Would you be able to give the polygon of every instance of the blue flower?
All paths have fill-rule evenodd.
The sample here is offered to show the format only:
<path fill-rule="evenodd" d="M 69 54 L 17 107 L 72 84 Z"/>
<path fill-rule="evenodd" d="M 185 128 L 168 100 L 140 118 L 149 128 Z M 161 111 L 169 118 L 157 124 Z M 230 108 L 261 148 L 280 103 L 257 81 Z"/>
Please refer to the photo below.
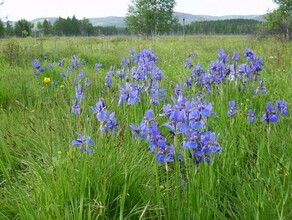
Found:
<path fill-rule="evenodd" d="M 277 100 L 278 110 L 280 113 L 286 116 L 288 116 L 288 102 L 285 102 L 285 100 Z"/>
<path fill-rule="evenodd" d="M 158 67 L 154 67 L 152 71 L 153 77 L 152 75 L 152 80 L 161 80 L 163 76 L 162 72 Z"/>
<path fill-rule="evenodd" d="M 248 121 L 253 123 L 253 121 L 254 123 L 256 119 L 255 116 L 255 110 L 249 109 L 248 111 L 248 115 L 247 119 Z"/>
<path fill-rule="evenodd" d="M 76 132 L 76 133 L 78 136 L 78 138 L 77 139 L 72 141 L 72 145 L 75 146 L 80 146 L 78 147 L 88 153 L 92 153 L 92 149 L 88 148 L 87 145 L 95 146 L 95 145 L 92 139 L 88 136 L 87 138 L 79 133 Z M 85 144 L 85 148 L 84 146 Z"/>
<path fill-rule="evenodd" d="M 265 112 L 262 116 L 262 120 L 260 121 L 266 121 L 267 123 L 271 122 L 275 123 L 279 121 L 279 117 L 277 113 L 277 106 L 275 105 L 273 109 L 273 105 L 272 102 L 268 102 L 268 105 L 266 109 L 265 108 Z"/>
<path fill-rule="evenodd" d="M 80 114 L 81 110 L 80 105 L 77 99 L 74 99 L 71 112 L 73 113 L 71 114 Z"/>
<path fill-rule="evenodd" d="M 254 52 L 251 50 L 247 48 L 245 51 L 244 57 L 245 57 L 247 61 L 253 61 L 255 57 L 254 56 Z"/>
<path fill-rule="evenodd" d="M 95 66 L 95 72 L 98 72 L 100 68 L 102 65 L 103 64 L 96 63 Z"/>
<path fill-rule="evenodd" d="M 90 108 L 96 113 L 97 120 L 100 122 L 100 131 L 103 132 L 111 132 L 112 134 L 115 132 L 115 128 L 120 128 L 119 124 L 116 122 L 115 113 L 115 112 L 110 113 L 104 108 L 106 107 L 102 107 L 103 103 L 98 102 L 96 105 L 98 107 L 94 108 L 95 107 Z"/>
<path fill-rule="evenodd" d="M 119 106 L 124 102 L 126 102 L 130 105 L 133 105 L 140 101 L 140 93 L 139 88 L 135 85 L 133 83 L 133 87 L 127 82 L 125 86 L 126 87 L 122 87 L 119 83 L 118 86 L 120 90 L 120 95 L 118 103 L 118 107 Z"/>
<path fill-rule="evenodd" d="M 189 58 L 186 58 L 185 61 L 185 68 L 192 68 L 193 66 L 194 65 L 190 62 Z"/>
<path fill-rule="evenodd" d="M 58 66 L 60 66 L 60 67 L 64 65 L 64 61 L 63 60 L 59 60 L 58 62 Z"/>
<path fill-rule="evenodd" d="M 73 64 L 72 63 L 72 68 L 75 69 L 79 67 L 78 59 L 77 56 L 73 54 L 72 56 L 72 60 L 71 60 Z"/>
<path fill-rule="evenodd" d="M 192 79 L 190 78 L 186 78 L 184 83 L 184 87 L 186 87 L 190 89 L 192 88 Z"/>
<path fill-rule="evenodd" d="M 218 49 L 218 61 L 224 63 L 228 63 L 229 62 L 229 58 L 228 54 L 225 53 L 224 49 L 220 49 L 219 51 Z"/>
<path fill-rule="evenodd" d="M 80 100 L 85 98 L 84 89 L 82 85 L 80 84 L 79 83 L 75 89 L 75 94 L 74 98 L 77 99 L 79 99 Z"/>
<path fill-rule="evenodd" d="M 66 79 L 66 75 L 63 70 L 61 73 L 62 78 L 65 79 Z"/>
<path fill-rule="evenodd" d="M 260 80 L 259 83 L 259 87 L 256 89 L 256 93 L 257 95 L 260 90 L 262 94 L 266 94 L 266 88 L 265 88 L 263 80 Z"/>
<path fill-rule="evenodd" d="M 107 108 L 106 107 L 104 103 L 104 99 L 102 98 L 100 98 L 98 102 L 97 101 L 94 108 L 94 106 L 90 106 L 91 109 L 96 115 L 97 120 L 100 116 L 98 115 L 103 113 L 101 112 L 103 111 Z"/>
<path fill-rule="evenodd" d="M 145 137 L 149 132 L 149 126 L 147 126 L 147 124 L 145 120 L 142 120 L 138 126 L 137 126 L 132 123 L 130 125 L 131 130 L 134 131 L 133 137 L 136 141 L 137 137 L 136 135 L 140 135 L 139 136 L 141 139 Z"/>
<path fill-rule="evenodd" d="M 227 114 L 228 117 L 230 117 L 236 114 L 237 114 L 237 106 L 235 101 L 229 101 L 229 108 Z"/>
<path fill-rule="evenodd" d="M 121 60 L 122 64 L 126 67 L 129 67 L 130 65 L 130 60 L 125 58 L 122 58 L 122 62 Z"/>
<path fill-rule="evenodd" d="M 159 148 L 156 155 L 156 159 L 158 163 L 170 162 L 174 161 L 175 155 L 174 146 L 172 145 L 169 146 L 165 144 L 164 146 Z"/>
<path fill-rule="evenodd" d="M 233 55 L 232 60 L 237 61 L 241 60 L 240 59 L 240 56 L 238 52 L 235 51 Z"/>

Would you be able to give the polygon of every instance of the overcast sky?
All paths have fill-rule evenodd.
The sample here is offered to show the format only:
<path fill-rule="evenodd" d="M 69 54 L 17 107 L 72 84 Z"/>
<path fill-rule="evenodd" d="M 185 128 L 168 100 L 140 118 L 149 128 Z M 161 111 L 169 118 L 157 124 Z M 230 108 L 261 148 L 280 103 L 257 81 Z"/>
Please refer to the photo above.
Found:
<path fill-rule="evenodd" d="M 0 7 L 0 18 L 2 19 L 7 16 L 9 20 L 16 21 L 23 18 L 29 20 L 42 17 L 59 17 L 66 18 L 75 15 L 77 19 L 97 17 L 114 16 L 125 16 L 127 12 L 128 6 L 133 1 L 129 0 L 4 0 L 4 4 Z M 227 15 L 260 15 L 264 14 L 269 10 L 273 10 L 278 6 L 273 3 L 273 0 L 178 0 L 174 11 L 188 13 L 195 15 L 212 15 L 216 16 Z"/>

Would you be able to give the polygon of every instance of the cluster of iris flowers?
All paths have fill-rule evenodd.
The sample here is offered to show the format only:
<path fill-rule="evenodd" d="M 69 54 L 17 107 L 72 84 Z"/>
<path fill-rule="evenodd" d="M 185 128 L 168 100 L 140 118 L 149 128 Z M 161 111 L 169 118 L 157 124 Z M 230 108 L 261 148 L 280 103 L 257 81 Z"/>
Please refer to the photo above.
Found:
<path fill-rule="evenodd" d="M 155 153 L 157 162 L 161 163 L 166 162 L 172 162 L 176 157 L 181 161 L 185 161 L 184 157 L 185 153 L 182 151 L 187 151 L 187 154 L 196 164 L 204 160 L 209 163 L 213 158 L 215 153 L 220 153 L 222 149 L 216 138 L 216 134 L 207 128 L 207 119 L 213 114 L 211 105 L 208 100 L 201 101 L 201 98 L 189 100 L 181 94 L 178 95 L 172 97 L 173 105 L 168 104 L 164 105 L 162 114 L 159 115 L 162 117 L 166 117 L 167 121 L 163 125 L 168 131 L 171 137 L 171 140 L 167 140 L 168 135 L 164 135 L 158 128 L 158 124 L 153 115 L 154 114 L 152 109 L 147 110 L 144 117 L 139 125 L 130 124 L 130 128 L 132 129 L 134 138 L 137 139 L 138 137 L 145 140 L 149 145 L 150 152 Z M 174 140 L 179 138 L 183 140 L 181 143 L 177 143 Z"/>
<path fill-rule="evenodd" d="M 185 69 L 191 70 L 190 77 L 185 79 L 183 84 L 177 84 L 173 86 L 174 94 L 171 98 L 173 104 L 167 103 L 166 91 L 161 87 L 160 83 L 164 78 L 163 73 L 157 65 L 157 58 L 151 49 L 146 49 L 142 50 L 138 53 L 131 49 L 130 52 L 130 59 L 123 58 L 121 62 L 121 69 L 115 70 L 112 65 L 110 69 L 106 74 L 104 88 L 109 88 L 113 86 L 112 82 L 115 76 L 122 82 L 118 83 L 119 95 L 118 106 L 123 104 L 134 105 L 140 102 L 143 95 L 146 94 L 150 104 L 155 105 L 163 103 L 163 112 L 158 115 L 166 120 L 164 124 L 159 124 L 154 116 L 154 112 L 151 108 L 147 110 L 142 120 L 139 125 L 129 124 L 135 139 L 139 138 L 144 139 L 149 145 L 149 151 L 155 154 L 157 162 L 161 163 L 166 162 L 173 162 L 176 158 L 184 162 L 186 155 L 193 160 L 195 164 L 205 161 L 209 163 L 214 157 L 216 153 L 220 153 L 222 149 L 218 141 L 216 133 L 212 131 L 207 124 L 208 118 L 212 115 L 218 117 L 212 110 L 212 105 L 208 100 L 204 100 L 201 92 L 196 99 L 187 97 L 183 95 L 183 86 L 191 90 L 193 85 L 201 87 L 205 92 L 210 93 L 212 88 L 217 88 L 228 81 L 235 82 L 239 90 L 246 88 L 247 83 L 253 81 L 259 81 L 259 85 L 255 92 L 256 93 L 266 94 L 266 89 L 263 81 L 260 77 L 260 73 L 263 69 L 263 62 L 261 57 L 255 56 L 253 51 L 246 49 L 244 55 L 246 63 L 239 64 L 240 56 L 238 52 L 234 52 L 232 58 L 222 49 L 218 50 L 218 56 L 217 60 L 211 63 L 208 71 L 202 67 L 199 63 L 195 66 L 190 60 L 198 56 L 195 54 L 189 54 L 185 61 Z M 72 55 L 72 64 L 68 67 L 67 71 L 70 75 L 74 70 L 79 71 L 76 78 L 74 80 L 75 92 L 71 110 L 72 114 L 81 114 L 80 102 L 85 98 L 85 87 L 91 84 L 90 80 L 86 78 L 76 55 Z M 90 107 L 100 124 L 100 131 L 112 134 L 114 134 L 116 129 L 121 129 L 115 118 L 116 113 L 108 111 L 102 97 L 95 105 Z M 269 102 L 262 116 L 261 121 L 266 121 L 267 123 L 279 121 L 279 114 L 288 116 L 288 103 L 283 100 L 277 100 L 275 103 Z M 72 141 L 72 146 L 78 146 L 87 153 L 92 153 L 92 149 L 87 146 L 94 146 L 92 139 L 77 133 L 78 139 Z M 236 101 L 229 101 L 229 106 L 227 116 L 232 117 L 238 115 L 238 106 Z M 45 70 L 37 59 L 33 59 L 33 65 L 35 69 L 34 75 L 38 76 Z M 256 122 L 256 109 L 249 109 L 247 113 L 247 120 L 251 122 Z M 95 66 L 95 72 L 98 72 L 102 65 L 98 63 Z M 63 70 L 61 73 L 63 79 L 68 78 Z M 64 66 L 64 60 L 58 62 L 58 66 Z M 81 64 L 86 66 L 86 61 L 82 59 Z M 163 127 L 167 132 L 162 133 Z M 51 65 L 49 69 L 54 68 Z"/>

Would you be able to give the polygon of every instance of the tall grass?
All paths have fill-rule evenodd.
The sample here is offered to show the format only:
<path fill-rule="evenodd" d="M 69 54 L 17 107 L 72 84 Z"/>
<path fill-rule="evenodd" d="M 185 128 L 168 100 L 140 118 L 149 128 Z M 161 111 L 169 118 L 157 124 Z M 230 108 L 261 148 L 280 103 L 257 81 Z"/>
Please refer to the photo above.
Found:
<path fill-rule="evenodd" d="M 143 40 L 132 37 L 96 38 L 81 38 L 13 39 L 1 40 L 0 93 L 0 219 L 288 219 L 292 218 L 291 159 L 292 121 L 290 111 L 287 117 L 280 117 L 279 123 L 269 124 L 259 121 L 268 102 L 283 99 L 290 104 L 292 95 L 292 43 L 274 39 L 256 39 L 252 37 L 232 36 L 187 36 L 185 44 L 181 37 L 164 37 L 154 40 Z M 117 69 L 121 67 L 121 58 L 130 56 L 130 47 L 137 51 L 151 47 L 158 58 L 157 66 L 162 70 L 165 77 L 161 84 L 166 90 L 168 101 L 173 93 L 172 87 L 179 83 L 183 84 L 185 78 L 189 77 L 190 71 L 183 67 L 188 53 L 196 52 L 198 56 L 193 59 L 194 64 L 200 63 L 202 67 L 208 69 L 211 62 L 217 59 L 217 51 L 222 47 L 231 57 L 235 50 L 242 54 L 246 48 L 252 49 L 257 56 L 261 56 L 264 62 L 264 69 L 261 73 L 268 94 L 254 94 L 247 90 L 239 91 L 233 83 L 228 82 L 212 92 L 203 96 L 213 104 L 213 111 L 219 116 L 208 119 L 208 126 L 219 135 L 218 140 L 222 148 L 222 154 L 217 154 L 214 161 L 186 167 L 177 161 L 170 163 L 157 163 L 154 155 L 149 152 L 147 143 L 142 140 L 133 140 L 129 124 L 138 124 L 144 116 L 146 109 L 153 108 L 157 122 L 164 122 L 158 115 L 162 112 L 163 104 L 155 106 L 149 104 L 149 96 L 143 96 L 140 103 L 132 106 L 125 103 L 118 107 L 119 94 L 118 79 L 114 76 L 112 88 L 104 88 L 105 77 L 111 66 Z M 80 115 L 71 114 L 72 101 L 75 93 L 73 82 L 78 72 L 67 74 L 67 80 L 63 80 L 60 75 L 71 63 L 71 58 L 73 54 L 87 62 L 82 68 L 92 84 L 85 88 L 85 98 L 81 103 L 82 110 Z M 108 110 L 115 113 L 120 127 L 113 135 L 99 132 L 100 124 L 90 109 L 103 96 Z M 87 154 L 71 144 L 76 138 L 76 132 L 89 136 L 95 141 L 92 154 Z M 227 118 L 228 103 L 232 99 L 238 103 L 238 116 Z M 33 58 L 38 58 L 46 70 L 38 77 L 34 77 Z M 257 120 L 254 124 L 247 121 L 247 109 L 256 109 Z M 185 94 L 195 97 L 201 89 L 194 86 L 192 90 L 183 89 Z M 47 76 L 58 81 L 57 85 L 47 84 L 42 81 Z M 97 72 L 93 71 L 95 63 L 101 63 L 103 67 Z M 62 68 L 56 65 L 61 58 L 66 62 Z M 180 175 L 182 170 L 186 180 L 182 185 Z M 50 72 L 47 66 L 51 63 L 55 66 Z M 259 83 L 255 82 L 252 86 L 257 87 Z M 42 59 L 47 54 L 47 60 Z"/>

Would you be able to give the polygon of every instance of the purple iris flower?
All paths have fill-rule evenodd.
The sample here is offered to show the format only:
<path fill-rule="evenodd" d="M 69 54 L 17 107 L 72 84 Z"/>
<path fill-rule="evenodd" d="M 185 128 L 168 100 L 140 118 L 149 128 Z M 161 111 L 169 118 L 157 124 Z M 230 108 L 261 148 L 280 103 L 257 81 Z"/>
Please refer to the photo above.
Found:
<path fill-rule="evenodd" d="M 87 145 L 95 146 L 95 145 L 92 139 L 88 136 L 87 138 L 84 136 L 76 132 L 76 133 L 78 136 L 78 138 L 77 139 L 72 141 L 72 145 L 75 146 L 80 146 L 78 147 L 88 153 L 92 153 L 92 149 L 88 148 Z M 85 144 L 85 148 L 84 146 Z"/>
<path fill-rule="evenodd" d="M 96 63 L 95 66 L 95 72 L 98 72 L 100 68 L 102 65 L 103 64 Z"/>
<path fill-rule="evenodd" d="M 186 78 L 184 83 L 184 87 L 186 87 L 190 89 L 192 89 L 192 79 L 190 78 Z"/>
<path fill-rule="evenodd" d="M 190 58 L 186 58 L 185 61 L 185 68 L 192 68 L 193 66 L 193 65 L 189 59 Z"/>
<path fill-rule="evenodd" d="M 201 115 L 199 110 L 195 108 L 196 109 L 194 109 L 189 113 L 188 118 L 189 123 L 189 127 L 193 129 L 198 130 L 201 128 L 205 128 L 205 122 L 202 120 Z"/>
<path fill-rule="evenodd" d="M 84 89 L 82 85 L 80 84 L 78 84 L 75 90 L 75 96 L 74 97 L 75 99 L 79 99 L 80 100 L 85 98 Z"/>
<path fill-rule="evenodd" d="M 66 79 L 66 75 L 63 70 L 61 73 L 62 78 L 65 79 Z"/>
<path fill-rule="evenodd" d="M 235 51 L 232 57 L 232 60 L 237 61 L 241 60 L 240 59 L 240 56 L 238 52 Z"/>
<path fill-rule="evenodd" d="M 98 113 L 105 109 L 106 107 L 104 103 L 104 99 L 102 98 L 100 98 L 98 102 L 97 101 L 95 107 L 92 106 L 90 107 L 93 112 L 97 114 Z"/>
<path fill-rule="evenodd" d="M 263 114 L 261 122 L 262 121 L 267 121 L 267 123 L 271 122 L 275 123 L 279 121 L 279 117 L 277 113 L 277 106 L 275 105 L 273 109 L 273 105 L 272 102 L 268 102 L 268 105 L 266 109 L 265 108 L 265 113 Z"/>
<path fill-rule="evenodd" d="M 119 78 L 124 78 L 126 74 L 124 69 L 120 69 L 122 70 L 117 70 L 116 73 L 117 74 Z"/>
<path fill-rule="evenodd" d="M 123 102 L 127 102 L 129 105 L 133 105 L 140 101 L 140 90 L 138 86 L 134 84 L 133 83 L 133 87 L 127 82 L 125 86 L 126 87 L 123 87 L 119 84 L 118 86 L 120 90 L 120 95 L 118 105 L 119 107 Z"/>
<path fill-rule="evenodd" d="M 174 146 L 172 145 L 169 146 L 165 144 L 165 146 L 159 148 L 159 150 L 158 150 L 156 155 L 156 159 L 158 163 L 173 162 L 175 157 Z"/>
<path fill-rule="evenodd" d="M 72 65 L 73 70 L 74 69 L 78 68 L 79 65 L 77 56 L 73 54 L 72 56 L 72 60 L 71 60 L 73 64 Z"/>
<path fill-rule="evenodd" d="M 249 109 L 248 112 L 247 120 L 250 122 L 254 123 L 256 119 L 255 116 L 255 110 Z"/>
<path fill-rule="evenodd" d="M 129 94 L 128 99 L 128 103 L 129 105 L 133 105 L 139 102 L 140 102 L 140 86 L 139 88 L 137 84 L 133 84 L 132 87 L 132 89 L 130 93 Z"/>
<path fill-rule="evenodd" d="M 255 57 L 254 54 L 255 53 L 251 50 L 247 48 L 245 51 L 244 57 L 245 57 L 247 61 L 253 61 Z"/>
<path fill-rule="evenodd" d="M 80 114 L 81 111 L 80 104 L 77 99 L 74 99 L 71 112 L 73 114 Z"/>
<path fill-rule="evenodd" d="M 132 123 L 130 125 L 131 130 L 134 131 L 133 137 L 136 141 L 137 137 L 138 134 L 141 139 L 145 137 L 149 132 L 149 126 L 148 128 L 147 124 L 145 120 L 142 120 L 138 126 L 137 126 Z"/>
<path fill-rule="evenodd" d="M 177 96 L 181 96 L 182 94 L 182 88 L 181 84 L 176 84 L 175 91 L 175 95 Z"/>
<path fill-rule="evenodd" d="M 200 75 L 205 73 L 206 72 L 205 69 L 204 69 L 199 65 L 201 64 L 197 64 L 197 65 L 192 74 L 191 73 L 191 78 L 194 79 L 199 77 Z"/>
<path fill-rule="evenodd" d="M 39 70 L 40 73 L 44 72 L 46 70 L 42 67 L 44 66 L 40 66 L 38 70 Z"/>
<path fill-rule="evenodd" d="M 152 96 L 150 100 L 150 103 L 154 105 L 158 105 L 159 103 L 159 91 L 156 89 L 151 89 L 151 94 Z"/>
<path fill-rule="evenodd" d="M 260 90 L 262 94 L 266 94 L 266 88 L 265 88 L 263 80 L 260 80 L 259 83 L 259 87 L 256 89 L 256 93 L 257 95 Z"/>
<path fill-rule="evenodd" d="M 255 57 L 253 61 L 253 64 L 252 65 L 255 71 L 258 72 L 263 70 L 263 65 L 264 65 L 263 61 L 261 57 Z"/>
<path fill-rule="evenodd" d="M 60 66 L 60 67 L 64 65 L 64 61 L 63 60 L 59 60 L 58 62 L 58 66 Z"/>
<path fill-rule="evenodd" d="M 223 63 L 224 63 L 224 64 L 229 62 L 229 58 L 228 54 L 225 53 L 224 49 L 220 49 L 219 51 L 218 49 L 218 60 Z"/>
<path fill-rule="evenodd" d="M 81 81 L 83 79 L 84 75 L 84 71 L 81 69 L 78 74 L 75 80 L 75 81 L 79 81 L 77 80 Z"/>
<path fill-rule="evenodd" d="M 106 80 L 105 85 L 105 87 L 109 87 L 109 89 L 112 85 L 112 80 L 113 74 L 111 72 L 107 72 L 105 79 Z"/>
<path fill-rule="evenodd" d="M 204 132 L 201 134 L 201 138 L 202 150 L 204 153 L 205 154 L 211 154 L 219 152 L 223 151 L 222 150 L 219 144 L 216 140 L 216 136 L 214 132 Z"/>
<path fill-rule="evenodd" d="M 288 116 L 288 102 L 287 102 L 284 100 L 277 100 L 278 110 L 280 113 L 286 116 Z"/>
<path fill-rule="evenodd" d="M 199 142 L 200 132 L 196 130 L 188 130 L 185 132 L 186 136 L 183 140 L 182 147 L 184 149 L 196 149 L 199 145 L 200 143 Z"/>
<path fill-rule="evenodd" d="M 152 71 L 153 76 L 152 77 L 153 80 L 161 80 L 163 76 L 162 72 L 158 67 L 154 67 Z"/>
<path fill-rule="evenodd" d="M 130 65 L 130 60 L 125 58 L 122 58 L 122 63 L 125 67 L 129 67 Z"/>
<path fill-rule="evenodd" d="M 89 78 L 85 78 L 85 86 L 88 86 L 92 84 L 92 83 Z"/>
<path fill-rule="evenodd" d="M 227 114 L 228 117 L 230 117 L 236 114 L 237 114 L 237 106 L 235 101 L 229 101 L 229 108 Z"/>
<path fill-rule="evenodd" d="M 40 64 L 38 60 L 36 59 L 33 60 L 33 65 L 35 69 L 39 69 L 41 65 Z"/>
<path fill-rule="evenodd" d="M 96 108 L 92 107 L 91 108 L 96 114 L 97 119 L 100 123 L 100 131 L 103 132 L 111 132 L 112 134 L 115 132 L 115 128 L 120 128 L 119 124 L 116 122 L 115 113 L 116 112 L 109 113 L 106 109 L 103 103 L 103 99 L 100 100 L 100 101 L 96 103 Z"/>

